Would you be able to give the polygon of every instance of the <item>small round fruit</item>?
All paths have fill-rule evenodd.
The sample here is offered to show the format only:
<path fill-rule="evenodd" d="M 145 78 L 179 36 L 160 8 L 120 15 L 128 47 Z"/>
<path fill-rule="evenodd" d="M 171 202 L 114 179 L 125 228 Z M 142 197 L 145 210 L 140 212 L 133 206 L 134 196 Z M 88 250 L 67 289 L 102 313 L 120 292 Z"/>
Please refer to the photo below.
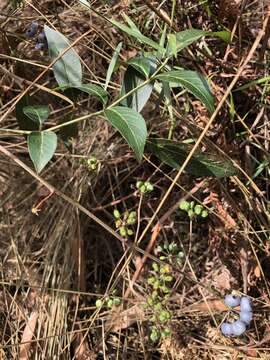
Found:
<path fill-rule="evenodd" d="M 240 320 L 246 324 L 247 325 L 249 325 L 252 320 L 253 314 L 251 311 L 245 312 L 247 311 L 240 311 Z"/>
<path fill-rule="evenodd" d="M 227 336 L 231 336 L 232 334 L 232 324 L 224 322 L 221 326 L 221 331 L 223 335 Z"/>
<path fill-rule="evenodd" d="M 240 306 L 241 312 L 251 312 L 252 310 L 252 304 L 250 298 L 246 297 L 242 297 L 241 299 Z"/>
<path fill-rule="evenodd" d="M 224 303 L 229 307 L 235 307 L 239 305 L 240 305 L 240 297 L 236 296 L 234 296 L 230 294 L 231 295 L 226 295 L 225 298 Z"/>
<path fill-rule="evenodd" d="M 243 334 L 246 330 L 246 324 L 240 320 L 238 320 L 233 323 L 232 324 L 232 335 L 237 336 L 239 336 Z"/>
<path fill-rule="evenodd" d="M 188 211 L 190 208 L 190 203 L 186 201 L 181 201 L 179 205 L 179 207 L 181 210 Z"/>

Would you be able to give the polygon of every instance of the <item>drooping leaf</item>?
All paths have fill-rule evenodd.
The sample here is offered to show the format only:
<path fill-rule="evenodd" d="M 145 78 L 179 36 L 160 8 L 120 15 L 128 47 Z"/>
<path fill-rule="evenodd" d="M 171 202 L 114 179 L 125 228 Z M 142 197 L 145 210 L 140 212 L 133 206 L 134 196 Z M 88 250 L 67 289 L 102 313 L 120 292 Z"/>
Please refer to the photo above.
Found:
<path fill-rule="evenodd" d="M 121 101 L 121 105 L 131 108 L 137 112 L 141 112 L 141 111 L 147 102 L 152 92 L 153 88 L 153 82 L 148 84 L 134 91 L 128 96 L 123 100 Z M 145 81 L 136 70 L 129 66 L 126 71 L 124 77 L 120 95 L 121 97 L 129 92 L 134 89 Z"/>
<path fill-rule="evenodd" d="M 237 170 L 231 161 L 223 157 L 213 153 L 206 153 L 197 150 L 186 166 L 185 171 L 196 176 L 212 176 L 220 178 L 225 177 L 232 176 L 237 174 Z M 162 161 L 173 168 L 179 170 L 187 157 L 193 146 L 187 144 L 165 139 L 148 139 L 146 150 L 157 156 Z"/>
<path fill-rule="evenodd" d="M 27 116 L 24 114 L 23 110 L 25 107 L 30 105 L 30 98 L 28 94 L 27 94 L 23 96 L 20 101 L 16 104 L 15 109 L 16 118 L 20 129 L 30 131 L 39 130 L 39 124 L 33 121 Z"/>
<path fill-rule="evenodd" d="M 104 88 L 106 90 L 110 81 L 112 75 L 114 71 L 115 67 L 116 64 L 122 47 L 122 42 L 120 42 L 117 46 L 114 52 L 108 68 L 106 76 L 106 80 Z"/>
<path fill-rule="evenodd" d="M 26 116 L 33 121 L 37 123 L 38 123 L 39 127 L 41 126 L 43 122 L 47 120 L 50 114 L 50 108 L 46 105 L 35 105 L 33 106 L 27 106 L 23 108 L 23 111 Z"/>
<path fill-rule="evenodd" d="M 125 107 L 119 106 L 115 106 L 104 111 L 105 116 L 110 123 L 116 128 L 128 143 L 130 147 L 134 150 L 136 157 L 140 162 L 143 155 L 147 134 L 147 130 L 144 118 L 137 112 L 132 109 Z"/>
<path fill-rule="evenodd" d="M 155 49 L 161 51 L 159 52 L 164 52 L 165 50 L 157 43 L 151 39 L 145 36 L 137 29 L 136 30 L 133 26 L 132 28 L 113 19 L 110 19 L 110 21 L 113 25 L 117 27 L 124 32 L 129 35 L 133 37 L 139 41 Z"/>
<path fill-rule="evenodd" d="M 186 89 L 202 102 L 206 107 L 211 114 L 214 110 L 214 98 L 211 92 L 210 86 L 205 78 L 200 74 L 194 71 L 188 70 L 174 70 L 159 74 L 156 78 L 162 81 L 177 83 Z"/>
<path fill-rule="evenodd" d="M 104 106 L 106 104 L 108 99 L 108 95 L 107 91 L 102 88 L 101 86 L 94 84 L 82 84 L 79 86 L 61 86 L 60 89 L 64 91 L 70 90 L 71 89 L 75 90 L 76 94 L 78 92 L 83 92 L 88 94 L 88 95 L 96 97 Z M 72 95 L 76 95 L 74 92 Z"/>
<path fill-rule="evenodd" d="M 59 85 L 80 86 L 82 83 L 82 69 L 80 59 L 78 55 L 74 49 L 70 47 L 53 66 L 54 75 L 56 80 Z M 44 30 L 48 45 L 50 57 L 53 59 L 55 59 L 66 49 L 71 45 L 65 36 L 57 31 L 56 31 L 45 25 Z"/>
<path fill-rule="evenodd" d="M 57 137 L 55 133 L 50 131 L 46 132 L 45 130 L 41 132 L 33 132 L 28 135 L 27 139 L 29 154 L 37 173 L 40 173 L 46 165 L 51 159 L 56 149 L 57 145 Z"/>

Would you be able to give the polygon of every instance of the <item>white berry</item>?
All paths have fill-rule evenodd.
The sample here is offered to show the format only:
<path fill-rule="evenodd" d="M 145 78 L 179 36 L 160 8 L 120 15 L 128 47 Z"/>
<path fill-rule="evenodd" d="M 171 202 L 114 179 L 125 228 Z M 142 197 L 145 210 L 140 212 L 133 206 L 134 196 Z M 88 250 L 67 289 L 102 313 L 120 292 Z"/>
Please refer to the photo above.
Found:
<path fill-rule="evenodd" d="M 240 297 L 231 295 L 226 295 L 225 300 L 224 299 L 225 304 L 229 307 L 235 307 L 239 305 L 240 305 Z"/>

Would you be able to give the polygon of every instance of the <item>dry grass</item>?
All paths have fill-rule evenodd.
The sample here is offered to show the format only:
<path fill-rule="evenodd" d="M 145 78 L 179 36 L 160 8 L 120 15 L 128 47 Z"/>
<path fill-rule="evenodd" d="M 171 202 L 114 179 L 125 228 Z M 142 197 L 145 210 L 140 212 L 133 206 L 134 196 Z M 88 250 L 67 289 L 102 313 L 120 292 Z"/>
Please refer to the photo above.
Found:
<path fill-rule="evenodd" d="M 269 326 L 269 218 L 269 86 L 267 82 L 233 94 L 233 101 L 229 96 L 202 140 L 202 148 L 229 156 L 242 170 L 239 175 L 226 179 L 196 178 L 184 173 L 176 180 L 177 172 L 146 154 L 142 163 L 138 165 L 127 145 L 102 118 L 94 118 L 81 124 L 78 137 L 72 142 L 71 153 L 61 144 L 54 158 L 42 173 L 42 178 L 67 195 L 73 202 L 55 194 L 46 199 L 48 192 L 40 182 L 4 155 L 0 157 L 0 274 L 0 359 L 216 359 L 268 359 L 270 347 Z M 41 3 L 26 0 L 24 6 L 12 11 L 11 6 L 0 2 L 0 51 L 0 108 L 1 128 L 17 128 L 15 113 L 7 113 L 14 100 L 25 88 L 25 80 L 33 82 L 50 60 L 34 49 L 34 44 L 22 35 L 31 20 L 52 24 L 72 40 L 91 30 L 76 47 L 84 65 L 84 79 L 104 84 L 109 61 L 118 42 L 123 41 L 122 60 L 132 57 L 139 51 L 138 43 L 114 29 L 101 15 L 121 19 L 120 13 L 127 12 L 144 34 L 159 39 L 166 20 L 173 12 L 173 26 L 180 31 L 190 27 L 218 31 L 221 24 L 235 31 L 235 37 L 229 46 L 216 39 L 203 40 L 183 53 L 183 58 L 174 60 L 176 65 L 201 71 L 209 76 L 218 105 L 251 48 L 266 16 L 266 1 L 244 1 L 242 10 L 233 1 L 223 2 L 168 1 L 162 2 L 155 14 L 145 1 L 92 1 L 95 12 L 88 11 L 75 1 L 49 0 Z M 184 254 L 182 263 L 171 262 L 170 268 L 174 278 L 167 307 L 173 316 L 169 325 L 173 335 L 154 345 L 149 339 L 152 311 L 144 306 L 151 292 L 147 279 L 152 272 L 152 262 L 162 264 L 156 247 L 175 241 Z M 244 337 L 226 339 L 218 329 L 227 312 L 222 298 L 233 289 L 251 297 L 254 305 L 254 321 Z M 177 140 L 198 139 L 210 120 L 200 103 L 182 94 L 176 97 L 174 112 L 176 120 L 173 138 Z M 30 92 L 41 103 L 49 103 L 53 111 L 50 126 L 67 116 L 77 117 L 99 110 L 99 105 L 93 98 L 80 100 L 75 108 L 34 86 Z M 151 136 L 167 137 L 171 123 L 166 106 L 156 107 L 157 98 L 154 94 L 143 112 Z M 255 79 L 269 76 L 269 47 L 260 45 L 241 74 L 235 88 Z M 113 214 L 115 207 L 121 212 L 136 210 L 138 215 L 134 238 L 124 244 L 112 235 L 115 229 Z M 204 221 L 192 221 L 175 207 L 183 197 L 202 203 L 210 210 L 210 216 Z M 0 144 L 31 168 L 26 142 L 23 137 L 0 135 Z M 119 307 L 97 309 L 94 302 L 115 295 L 123 300 Z M 116 98 L 125 69 L 121 65 L 109 87 L 111 100 Z M 135 188 L 136 180 L 151 180 L 155 191 L 142 197 Z M 101 163 L 96 171 L 91 171 L 83 161 L 94 154 Z M 50 89 L 54 83 L 49 70 L 37 84 Z M 87 208 L 111 229 L 111 234 L 87 215 Z M 31 210 L 44 199 L 37 217 Z M 147 254 L 147 259 L 142 272 L 138 271 Z M 171 192 L 165 195 L 173 182 Z M 160 212 L 154 217 L 159 206 Z"/>

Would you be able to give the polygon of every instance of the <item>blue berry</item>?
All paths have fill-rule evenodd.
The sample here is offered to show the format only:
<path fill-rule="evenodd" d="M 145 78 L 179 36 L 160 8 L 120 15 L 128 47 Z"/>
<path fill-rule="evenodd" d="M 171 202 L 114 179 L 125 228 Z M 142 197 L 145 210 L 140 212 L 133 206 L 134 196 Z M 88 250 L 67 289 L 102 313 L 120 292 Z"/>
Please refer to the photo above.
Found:
<path fill-rule="evenodd" d="M 237 336 L 239 336 L 243 334 L 246 330 L 246 324 L 240 320 L 238 320 L 233 323 L 232 324 L 232 335 Z"/>
<path fill-rule="evenodd" d="M 38 50 L 43 50 L 44 48 L 44 44 L 42 43 L 37 42 L 35 46 L 35 49 Z"/>
<path fill-rule="evenodd" d="M 249 325 L 252 320 L 253 314 L 251 311 L 241 311 L 240 314 L 240 320 L 246 324 L 247 325 Z"/>
<path fill-rule="evenodd" d="M 250 298 L 246 297 L 242 297 L 241 300 L 240 304 L 240 308 L 241 312 L 251 312 L 252 310 L 252 304 Z"/>
<path fill-rule="evenodd" d="M 223 335 L 227 336 L 231 336 L 233 334 L 232 329 L 232 324 L 224 322 L 225 323 L 222 323 L 221 327 L 221 331 L 223 334 Z"/>
<path fill-rule="evenodd" d="M 32 22 L 31 24 L 26 31 L 25 35 L 30 38 L 35 36 L 38 28 L 38 23 L 36 22 Z"/>
<path fill-rule="evenodd" d="M 231 295 L 226 295 L 225 300 L 224 299 L 225 304 L 229 307 L 235 307 L 239 305 L 240 305 L 240 297 Z"/>

